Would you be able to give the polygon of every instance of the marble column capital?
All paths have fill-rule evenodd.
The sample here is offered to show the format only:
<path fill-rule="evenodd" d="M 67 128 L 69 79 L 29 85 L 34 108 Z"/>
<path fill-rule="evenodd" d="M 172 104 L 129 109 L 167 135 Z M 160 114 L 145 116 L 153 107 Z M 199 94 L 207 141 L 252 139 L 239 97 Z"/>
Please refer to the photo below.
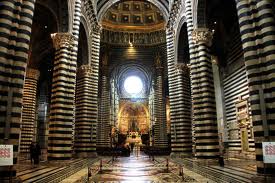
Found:
<path fill-rule="evenodd" d="M 27 68 L 26 73 L 26 78 L 31 79 L 38 80 L 40 76 L 40 71 L 36 69 L 31 68 Z"/>
<path fill-rule="evenodd" d="M 102 29 L 102 26 L 98 24 L 93 24 L 91 27 L 90 37 L 93 33 L 101 33 Z"/>
<path fill-rule="evenodd" d="M 76 75 L 80 76 L 87 75 L 91 75 L 92 73 L 92 68 L 93 70 L 92 66 L 88 65 L 83 65 L 79 67 L 77 71 L 78 74 Z"/>
<path fill-rule="evenodd" d="M 190 67 L 190 65 L 188 64 L 183 63 L 179 63 L 177 64 L 176 65 L 176 71 L 179 73 L 189 73 Z"/>
<path fill-rule="evenodd" d="M 211 60 L 212 64 L 217 65 L 218 65 L 218 57 L 216 56 L 211 56 Z"/>
<path fill-rule="evenodd" d="M 201 43 L 205 43 L 210 46 L 212 44 L 213 34 L 208 28 L 199 28 L 195 29 L 192 33 L 192 37 L 195 43 L 197 44 Z"/>
<path fill-rule="evenodd" d="M 51 34 L 51 37 L 53 41 L 54 48 L 57 49 L 61 48 L 62 47 L 66 47 L 70 48 L 74 46 L 73 45 L 76 40 L 76 38 L 70 33 L 53 33 L 55 34 Z"/>

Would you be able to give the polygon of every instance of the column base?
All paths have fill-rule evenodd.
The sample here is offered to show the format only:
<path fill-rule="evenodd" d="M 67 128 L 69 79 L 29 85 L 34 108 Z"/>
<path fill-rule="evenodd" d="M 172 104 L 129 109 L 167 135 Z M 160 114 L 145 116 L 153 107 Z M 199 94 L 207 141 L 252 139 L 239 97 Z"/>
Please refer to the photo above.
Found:
<path fill-rule="evenodd" d="M 0 168 L 0 182 L 3 183 L 18 183 L 22 182 L 16 177 L 16 171 L 15 166 L 3 166 L 1 167 Z"/>
<path fill-rule="evenodd" d="M 171 152 L 170 155 L 171 158 L 191 158 L 192 156 L 192 154 L 190 153 L 176 152 Z"/>
<path fill-rule="evenodd" d="M 12 179 L 8 178 L 0 178 L 0 182 L 3 183 L 21 183 L 22 182 L 19 178 L 15 177 L 10 178 Z"/>
<path fill-rule="evenodd" d="M 275 175 L 267 175 L 259 174 L 254 176 L 253 176 L 251 180 L 252 182 L 253 183 L 274 183 L 275 177 Z"/>
<path fill-rule="evenodd" d="M 30 160 L 30 153 L 29 152 L 25 152 L 23 153 L 19 153 L 17 161 L 20 162 L 21 161 Z"/>
<path fill-rule="evenodd" d="M 77 152 L 75 156 L 78 158 L 96 158 L 98 156 L 96 152 L 79 152 L 78 154 Z"/>
<path fill-rule="evenodd" d="M 193 161 L 195 161 L 205 166 L 218 165 L 219 165 L 219 163 L 218 159 L 202 159 L 194 158 Z"/>

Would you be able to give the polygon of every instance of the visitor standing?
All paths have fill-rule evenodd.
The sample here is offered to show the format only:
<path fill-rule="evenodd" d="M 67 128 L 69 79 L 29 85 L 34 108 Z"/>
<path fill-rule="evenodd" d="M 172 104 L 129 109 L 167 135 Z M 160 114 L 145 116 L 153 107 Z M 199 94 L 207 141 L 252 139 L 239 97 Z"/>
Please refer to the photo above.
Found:
<path fill-rule="evenodd" d="M 39 156 L 41 155 L 41 151 L 40 147 L 38 143 L 36 143 L 34 150 L 34 155 L 33 153 L 34 159 L 34 164 L 37 165 L 39 164 Z"/>
<path fill-rule="evenodd" d="M 34 156 L 35 146 L 33 142 L 31 142 L 29 149 L 30 156 L 31 164 L 33 164 L 34 158 Z"/>

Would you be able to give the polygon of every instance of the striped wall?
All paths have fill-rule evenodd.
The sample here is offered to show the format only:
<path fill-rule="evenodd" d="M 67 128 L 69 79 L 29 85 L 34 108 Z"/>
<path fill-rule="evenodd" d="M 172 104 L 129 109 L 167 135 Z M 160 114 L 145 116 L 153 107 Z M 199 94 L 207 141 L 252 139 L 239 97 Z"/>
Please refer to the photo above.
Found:
<path fill-rule="evenodd" d="M 96 151 L 96 139 L 93 135 L 96 129 L 97 111 L 94 110 L 95 107 L 97 107 L 97 102 L 93 101 L 94 97 L 97 97 L 97 93 L 92 92 L 93 85 L 92 74 L 92 67 L 88 65 L 82 65 L 78 70 L 77 74 L 76 93 L 76 112 L 75 127 L 75 131 L 74 150 L 78 157 L 85 157 L 94 156 Z"/>
<path fill-rule="evenodd" d="M 16 0 L 12 1 L 8 0 L 1 0 L 0 7 L 0 84 L 0 144 L 12 144 L 14 152 L 14 163 L 16 163 L 18 154 L 19 146 L 20 125 L 22 108 L 22 100 L 25 71 L 27 63 L 32 23 L 32 19 L 34 11 L 34 0 Z M 16 172 L 13 167 L 10 171 L 7 167 L 0 167 L 0 181 L 4 182 L 6 180 L 8 175 L 15 177 Z"/>
<path fill-rule="evenodd" d="M 52 85 L 50 111 L 49 127 L 48 150 L 48 160 L 66 160 L 72 158 L 72 126 L 74 121 L 75 97 L 76 68 L 76 59 L 72 59 L 76 55 L 72 55 L 73 49 L 75 41 L 75 37 L 69 33 L 57 33 L 52 36 L 54 44 L 54 48 L 56 49 L 53 70 L 53 76 Z"/>
<path fill-rule="evenodd" d="M 257 172 L 260 173 L 274 174 L 275 170 L 275 164 L 266 164 L 264 169 L 262 149 L 262 141 L 275 141 L 275 108 L 274 110 L 275 103 L 274 97 L 275 85 L 274 73 L 275 43 L 275 36 L 274 13 L 271 2 L 270 0 L 264 0 L 260 1 L 252 0 L 236 0 L 236 7 L 238 13 L 241 37 L 243 45 L 245 67 L 247 72 L 249 91 L 251 108 L 252 118 L 254 129 L 255 142 L 257 166 Z"/>
<path fill-rule="evenodd" d="M 244 100 L 249 100 L 249 95 L 247 77 L 245 67 L 243 64 L 242 66 L 233 72 L 228 75 L 224 76 L 223 81 L 224 93 L 225 105 L 226 115 L 227 127 L 229 135 L 228 145 L 229 151 L 236 151 L 237 155 L 242 149 L 241 145 L 240 128 L 237 122 L 236 113 L 236 104 L 239 100 L 239 98 L 243 99 Z M 252 125 L 250 125 L 247 130 L 248 130 L 249 144 L 249 151 L 253 152 L 254 150 L 255 152 L 254 145 L 254 140 L 252 132 Z"/>
<path fill-rule="evenodd" d="M 22 120 L 22 124 L 20 142 L 20 154 L 22 153 L 23 156 L 29 155 L 30 150 L 29 149 L 31 142 L 36 141 L 37 129 L 37 119 L 36 112 L 37 88 L 37 84 L 39 77 L 39 71 L 34 69 L 28 68 L 26 72 L 26 76 L 24 85 L 23 94 L 23 101 Z"/>

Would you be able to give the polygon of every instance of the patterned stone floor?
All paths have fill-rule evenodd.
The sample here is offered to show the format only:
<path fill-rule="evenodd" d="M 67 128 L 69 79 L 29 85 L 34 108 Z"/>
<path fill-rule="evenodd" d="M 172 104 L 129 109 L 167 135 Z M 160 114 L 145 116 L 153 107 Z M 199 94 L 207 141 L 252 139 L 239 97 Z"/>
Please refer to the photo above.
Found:
<path fill-rule="evenodd" d="M 92 183 L 96 182 L 97 183 L 105 182 L 116 183 L 116 182 L 125 183 L 129 182 L 130 183 L 162 183 L 171 182 L 175 183 L 180 182 L 209 182 L 207 183 L 215 182 L 196 173 L 185 171 L 185 175 L 179 175 L 179 165 L 176 164 L 170 161 L 168 157 L 159 157 L 152 161 L 147 155 L 141 154 L 137 155 L 132 153 L 130 157 L 120 157 L 115 159 L 115 161 L 111 161 L 107 163 L 102 163 L 102 171 L 96 174 L 91 178 L 89 182 Z M 98 167 L 100 163 L 96 163 L 93 167 Z M 167 158 L 168 160 L 168 170 L 167 167 Z"/>
<path fill-rule="evenodd" d="M 32 167 L 28 161 L 22 162 L 16 166 L 17 170 L 17 177 L 24 183 L 54 183 L 58 182 L 67 183 L 106 183 L 169 183 L 189 182 L 210 183 L 216 182 L 221 183 L 250 183 L 252 179 L 256 174 L 255 167 L 255 161 L 242 160 L 238 159 L 226 159 L 224 168 L 214 164 L 206 164 L 201 161 L 195 159 L 187 158 L 182 159 L 178 158 L 172 158 L 169 156 L 160 156 L 154 157 L 154 161 L 146 155 L 137 151 L 135 153 L 131 153 L 131 157 L 119 157 L 112 161 L 112 157 L 100 157 L 88 159 L 77 159 L 61 162 L 42 162 L 38 167 Z M 88 172 L 91 172 L 91 176 L 88 181 Z M 168 170 L 167 167 L 167 159 L 168 161 Z"/>

